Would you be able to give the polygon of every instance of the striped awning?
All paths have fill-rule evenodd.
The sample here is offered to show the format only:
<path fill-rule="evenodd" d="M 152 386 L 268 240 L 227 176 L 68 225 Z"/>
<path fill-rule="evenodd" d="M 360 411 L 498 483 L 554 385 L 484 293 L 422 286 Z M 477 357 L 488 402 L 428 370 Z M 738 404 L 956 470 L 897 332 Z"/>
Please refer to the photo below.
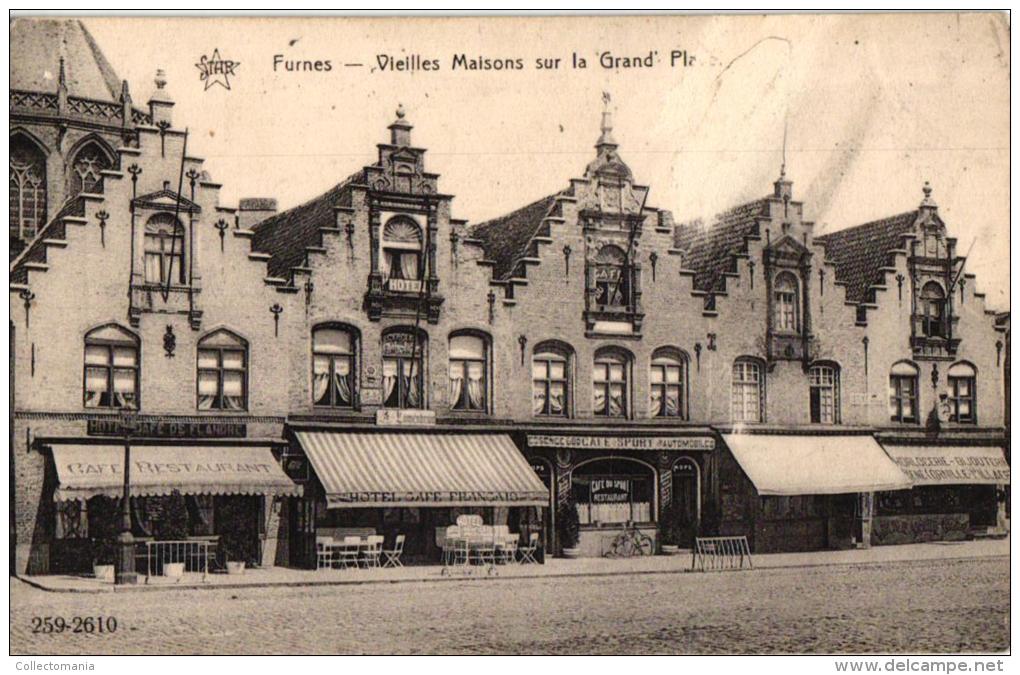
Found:
<path fill-rule="evenodd" d="M 130 489 L 132 496 L 148 496 L 167 495 L 176 490 L 183 494 L 204 494 L 223 495 L 236 494 L 301 496 L 302 488 L 285 475 L 268 447 L 174 446 L 133 446 L 131 452 Z M 124 447 L 120 445 L 54 445 L 52 449 L 58 482 L 54 495 L 55 501 L 86 499 L 99 495 L 118 497 L 123 494 L 123 473 Z"/>
<path fill-rule="evenodd" d="M 358 433 L 304 432 L 297 432 L 298 439 L 325 490 L 329 507 L 460 506 L 546 506 L 549 502 L 549 492 L 507 435 L 486 434 Z"/>

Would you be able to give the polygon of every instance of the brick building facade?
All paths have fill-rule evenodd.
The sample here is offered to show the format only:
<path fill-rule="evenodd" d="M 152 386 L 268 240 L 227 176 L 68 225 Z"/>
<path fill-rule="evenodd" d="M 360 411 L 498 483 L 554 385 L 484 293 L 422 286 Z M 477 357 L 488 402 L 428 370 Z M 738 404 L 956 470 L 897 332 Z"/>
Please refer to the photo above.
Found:
<path fill-rule="evenodd" d="M 217 185 L 188 151 L 162 76 L 146 110 L 137 110 L 84 28 L 75 22 L 15 22 L 11 39 L 36 40 L 45 58 L 12 69 L 12 232 L 28 244 L 11 264 L 12 466 L 12 565 L 19 573 L 77 569 L 88 563 L 91 500 L 120 493 L 85 484 L 78 499 L 58 499 L 76 483 L 70 468 L 119 450 L 122 410 L 138 411 L 133 443 L 157 457 L 183 457 L 224 467 L 230 451 L 273 458 L 287 475 L 269 488 L 229 488 L 226 479 L 188 495 L 192 533 L 212 537 L 240 523 L 251 532 L 250 563 L 311 565 L 320 528 L 364 528 L 408 534 L 408 555 L 435 558 L 439 531 L 459 513 L 476 512 L 559 551 L 558 519 L 577 512 L 582 555 L 601 555 L 629 522 L 656 540 L 687 546 L 695 535 L 746 535 L 756 551 L 807 549 L 971 536 L 1002 528 L 1001 487 L 1010 480 L 1003 454 L 1005 327 L 986 306 L 927 188 L 916 210 L 816 238 L 783 171 L 767 195 L 704 222 L 677 223 L 623 161 L 607 110 L 592 159 L 562 190 L 491 221 L 473 225 L 453 217 L 451 196 L 414 143 L 408 115 L 400 108 L 374 161 L 306 204 L 276 214 L 273 199 L 242 200 L 237 210 L 219 205 Z M 159 497 L 190 484 L 162 474 L 142 487 L 134 519 L 142 537 L 159 524 Z M 84 146 L 101 148 L 97 181 L 76 180 Z M 31 69 L 48 62 L 60 71 L 55 94 Z M 68 100 L 104 100 L 82 113 Z M 45 164 L 45 196 L 37 190 Z"/>

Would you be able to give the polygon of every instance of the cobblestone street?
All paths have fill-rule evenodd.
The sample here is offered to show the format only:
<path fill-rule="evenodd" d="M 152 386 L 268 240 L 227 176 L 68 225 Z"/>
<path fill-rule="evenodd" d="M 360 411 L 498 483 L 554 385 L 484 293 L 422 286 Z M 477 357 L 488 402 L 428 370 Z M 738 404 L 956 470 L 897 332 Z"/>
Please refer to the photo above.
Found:
<path fill-rule="evenodd" d="M 607 578 L 527 579 L 309 588 L 182 590 L 95 594 L 47 593 L 12 579 L 11 648 L 12 654 L 330 654 L 345 653 L 456 654 L 471 653 L 544 654 L 926 652 L 1007 650 L 1008 646 L 1009 559 L 997 559 L 916 562 L 702 574 L 662 574 Z M 118 627 L 114 634 L 33 634 L 32 617 L 116 616 Z"/>

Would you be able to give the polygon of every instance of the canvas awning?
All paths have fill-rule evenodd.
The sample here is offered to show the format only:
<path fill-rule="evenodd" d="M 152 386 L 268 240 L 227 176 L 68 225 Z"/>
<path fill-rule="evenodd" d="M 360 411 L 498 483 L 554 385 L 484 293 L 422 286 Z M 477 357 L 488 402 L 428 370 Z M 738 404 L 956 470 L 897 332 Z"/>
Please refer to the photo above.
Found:
<path fill-rule="evenodd" d="M 329 507 L 460 506 L 548 506 L 549 492 L 507 435 L 489 434 L 355 433 L 297 432 L 298 439 L 325 490 Z"/>
<path fill-rule="evenodd" d="M 911 480 L 914 485 L 979 484 L 1010 484 L 1010 470 L 1001 447 L 961 446 L 911 446 L 882 444 L 890 457 Z"/>
<path fill-rule="evenodd" d="M 837 494 L 904 489 L 911 485 L 907 477 L 887 455 L 873 437 L 864 435 L 822 436 L 731 434 L 722 436 L 734 456 L 761 495 L 790 495 Z"/>
<path fill-rule="evenodd" d="M 285 475 L 268 447 L 173 446 L 131 445 L 130 491 L 132 496 L 168 495 L 176 490 L 184 494 L 232 494 L 300 496 L 303 490 Z M 84 499 L 99 495 L 118 497 L 123 494 L 124 445 L 56 445 L 52 447 L 58 482 L 54 495 L 56 501 Z"/>

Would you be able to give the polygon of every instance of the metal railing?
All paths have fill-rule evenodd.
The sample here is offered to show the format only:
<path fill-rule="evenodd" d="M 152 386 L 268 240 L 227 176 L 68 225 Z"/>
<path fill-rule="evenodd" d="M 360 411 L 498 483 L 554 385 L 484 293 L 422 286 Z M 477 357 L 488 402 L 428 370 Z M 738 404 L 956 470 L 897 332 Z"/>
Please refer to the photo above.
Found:
<path fill-rule="evenodd" d="M 691 571 L 733 570 L 745 568 L 745 561 L 748 569 L 753 568 L 748 544 L 746 536 L 737 536 L 733 537 L 699 537 L 695 539 L 695 544 L 692 552 Z"/>
<path fill-rule="evenodd" d="M 201 573 L 204 582 L 209 574 L 209 563 L 217 543 L 205 540 L 172 540 L 170 541 L 144 541 L 146 564 L 146 584 L 152 577 L 167 576 L 168 565 L 177 564 L 183 564 L 183 573 Z"/>

